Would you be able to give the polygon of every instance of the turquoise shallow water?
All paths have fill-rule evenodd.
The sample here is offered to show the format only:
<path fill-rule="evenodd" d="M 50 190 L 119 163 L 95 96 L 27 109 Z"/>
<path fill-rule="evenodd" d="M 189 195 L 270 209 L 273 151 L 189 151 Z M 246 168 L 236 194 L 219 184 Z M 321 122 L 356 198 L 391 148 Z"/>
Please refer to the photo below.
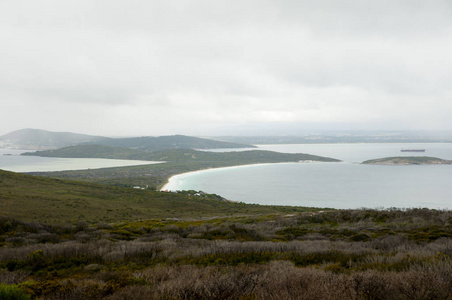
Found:
<path fill-rule="evenodd" d="M 452 160 L 452 144 L 323 144 L 321 145 L 260 145 L 261 149 L 285 152 L 299 152 L 338 158 L 345 162 L 339 163 L 296 163 L 260 165 L 225 168 L 185 174 L 173 177 L 166 188 L 171 190 L 192 189 L 218 194 L 228 199 L 248 203 L 344 208 L 420 207 L 439 208 L 452 208 L 452 165 L 420 166 L 386 166 L 364 165 L 356 163 L 369 159 L 391 156 L 433 156 Z M 400 148 L 426 148 L 426 153 L 401 153 Z"/>

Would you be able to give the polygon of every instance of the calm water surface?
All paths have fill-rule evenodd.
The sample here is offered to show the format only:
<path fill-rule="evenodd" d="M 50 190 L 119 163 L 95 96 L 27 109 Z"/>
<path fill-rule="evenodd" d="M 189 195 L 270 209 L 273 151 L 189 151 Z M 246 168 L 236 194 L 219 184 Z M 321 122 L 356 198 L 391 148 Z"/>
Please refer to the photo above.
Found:
<path fill-rule="evenodd" d="M 108 159 L 86 158 L 55 158 L 31 156 L 20 156 L 21 153 L 30 151 L 20 150 L 0 149 L 0 169 L 15 172 L 37 172 L 52 171 L 75 170 L 92 169 L 99 168 L 116 167 L 136 165 L 143 165 L 156 163 L 158 162 L 126 160 Z"/>
<path fill-rule="evenodd" d="M 246 166 L 209 170 L 184 174 L 173 177 L 165 188 L 170 190 L 193 189 L 221 195 L 227 199 L 249 203 L 344 208 L 352 208 L 411 207 L 452 208 L 452 165 L 414 166 L 389 166 L 363 165 L 356 163 L 369 159 L 393 156 L 431 156 L 452 160 L 452 144 L 328 144 L 306 145 L 260 145 L 259 149 L 295 153 L 300 152 L 342 159 L 343 163 L 295 163 Z M 401 148 L 419 148 L 426 149 L 426 153 L 400 153 Z"/>

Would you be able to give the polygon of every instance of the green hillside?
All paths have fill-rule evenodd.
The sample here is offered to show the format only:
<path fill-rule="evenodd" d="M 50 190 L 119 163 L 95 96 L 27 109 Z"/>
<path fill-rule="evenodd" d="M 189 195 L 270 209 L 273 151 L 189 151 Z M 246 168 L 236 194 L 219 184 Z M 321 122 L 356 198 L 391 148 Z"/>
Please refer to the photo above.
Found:
<path fill-rule="evenodd" d="M 39 177 L 4 171 L 0 170 L 0 217 L 12 217 L 28 222 L 41 222 L 51 224 L 62 224 L 82 221 L 90 223 L 129 221 L 157 218 L 197 218 L 219 216 L 244 215 L 304 211 L 302 208 L 250 205 L 225 201 L 220 196 L 202 194 L 201 196 L 196 196 L 191 193 L 169 193 L 120 187 L 98 185 L 89 183 Z"/>

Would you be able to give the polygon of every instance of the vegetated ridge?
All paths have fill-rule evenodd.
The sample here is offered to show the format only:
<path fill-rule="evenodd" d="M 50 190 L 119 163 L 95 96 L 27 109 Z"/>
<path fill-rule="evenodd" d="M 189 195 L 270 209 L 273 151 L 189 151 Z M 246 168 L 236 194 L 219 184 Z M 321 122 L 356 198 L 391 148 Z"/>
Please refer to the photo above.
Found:
<path fill-rule="evenodd" d="M 208 149 L 231 148 L 255 148 L 257 147 L 249 144 L 235 143 L 189 136 L 179 135 L 171 135 L 173 136 L 145 137 L 117 138 L 100 141 L 98 144 L 143 150 L 148 151 L 159 151 L 171 149 Z"/>
<path fill-rule="evenodd" d="M 368 160 L 362 162 L 363 164 L 384 165 L 447 165 L 452 164 L 452 160 L 446 160 L 434 157 L 420 156 L 408 156 L 404 157 L 390 157 Z"/>
<path fill-rule="evenodd" d="M 40 156 L 47 157 L 82 158 L 101 158 L 124 159 L 159 161 L 227 161 L 241 163 L 245 162 L 250 163 L 294 162 L 301 161 L 313 161 L 338 162 L 339 160 L 331 158 L 301 153 L 285 153 L 263 150 L 255 150 L 224 152 L 213 152 L 201 151 L 190 149 L 171 149 L 153 152 L 149 152 L 140 150 L 100 145 L 77 145 L 54 150 L 47 150 L 23 153 L 22 155 Z"/>
<path fill-rule="evenodd" d="M 59 149 L 49 150 L 44 150 L 32 152 L 27 152 L 20 154 L 26 156 L 56 157 L 65 158 L 95 158 L 118 159 L 145 160 L 151 160 L 146 158 L 154 155 L 150 152 L 147 152 L 140 150 L 118 147 L 104 145 L 90 144 L 83 144 L 85 145 L 80 145 L 64 147 Z"/>

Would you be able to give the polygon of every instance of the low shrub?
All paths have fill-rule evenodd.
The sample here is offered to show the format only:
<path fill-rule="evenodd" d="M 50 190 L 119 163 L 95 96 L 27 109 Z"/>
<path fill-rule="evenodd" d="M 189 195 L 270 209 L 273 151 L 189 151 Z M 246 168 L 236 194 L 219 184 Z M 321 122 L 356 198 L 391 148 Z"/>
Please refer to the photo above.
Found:
<path fill-rule="evenodd" d="M 17 285 L 10 285 L 2 283 L 0 283 L 0 299 L 5 300 L 26 300 L 31 299 L 30 295 L 27 295 L 24 290 Z"/>

